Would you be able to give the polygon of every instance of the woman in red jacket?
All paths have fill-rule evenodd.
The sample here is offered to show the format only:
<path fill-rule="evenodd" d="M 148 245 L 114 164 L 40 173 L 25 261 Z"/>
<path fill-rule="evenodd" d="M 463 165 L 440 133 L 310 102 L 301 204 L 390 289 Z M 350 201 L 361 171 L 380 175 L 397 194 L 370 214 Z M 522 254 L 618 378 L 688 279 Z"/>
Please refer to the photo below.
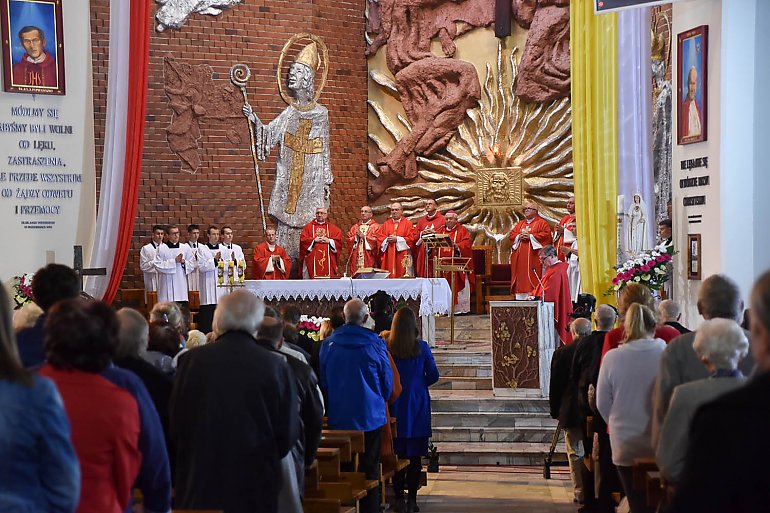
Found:
<path fill-rule="evenodd" d="M 72 441 L 81 466 L 81 497 L 77 513 L 122 513 L 129 504 L 133 484 L 140 468 L 141 454 L 138 448 L 139 422 L 138 406 L 132 395 L 101 376 L 100 372 L 108 366 L 117 346 L 118 323 L 115 315 L 107 305 L 99 302 L 85 302 L 80 299 L 70 299 L 58 303 L 50 309 L 45 324 L 45 348 L 48 364 L 41 369 L 40 374 L 53 380 L 60 392 L 72 427 Z"/>

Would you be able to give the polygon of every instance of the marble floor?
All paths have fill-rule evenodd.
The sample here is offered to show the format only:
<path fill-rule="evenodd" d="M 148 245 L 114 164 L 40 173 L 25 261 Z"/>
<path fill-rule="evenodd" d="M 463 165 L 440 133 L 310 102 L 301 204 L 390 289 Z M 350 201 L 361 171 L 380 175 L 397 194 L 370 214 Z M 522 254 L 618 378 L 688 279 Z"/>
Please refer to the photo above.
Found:
<path fill-rule="evenodd" d="M 419 491 L 418 502 L 422 513 L 565 513 L 577 511 L 577 505 L 573 503 L 571 485 L 567 468 L 553 468 L 550 481 L 542 478 L 542 467 L 490 467 L 444 466 L 438 474 L 428 474 L 428 484 Z"/>

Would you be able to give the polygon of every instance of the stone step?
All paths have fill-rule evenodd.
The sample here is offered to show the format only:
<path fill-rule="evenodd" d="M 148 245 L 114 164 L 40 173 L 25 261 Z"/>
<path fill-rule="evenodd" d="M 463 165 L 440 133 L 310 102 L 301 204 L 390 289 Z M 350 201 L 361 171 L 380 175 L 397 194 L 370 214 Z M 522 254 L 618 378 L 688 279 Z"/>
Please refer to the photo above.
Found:
<path fill-rule="evenodd" d="M 455 329 L 485 329 L 489 330 L 491 326 L 491 321 L 489 315 L 460 315 L 455 317 Z M 435 319 L 436 329 L 450 329 L 451 325 L 451 320 L 449 316 L 440 316 Z"/>
<path fill-rule="evenodd" d="M 439 380 L 432 388 L 438 390 L 492 390 L 492 377 L 475 377 L 453 376 L 448 376 L 442 375 Z"/>
<path fill-rule="evenodd" d="M 492 366 L 491 353 L 459 351 L 444 349 L 437 349 L 432 351 L 437 366 L 457 365 L 468 366 Z"/>
<path fill-rule="evenodd" d="M 557 421 L 550 418 L 547 412 L 469 412 L 463 413 L 432 411 L 432 425 L 434 429 L 447 427 L 462 428 L 474 428 L 478 429 L 489 428 L 538 428 L 553 431 L 557 425 Z"/>
<path fill-rule="evenodd" d="M 547 398 L 506 399 L 498 398 L 475 398 L 471 397 L 465 398 L 443 395 L 440 389 L 437 394 L 431 394 L 431 408 L 432 412 L 453 412 L 458 414 L 458 418 L 462 413 L 473 412 L 484 412 L 488 413 L 499 412 L 522 412 L 541 413 L 548 415 L 550 410 Z"/>
<path fill-rule="evenodd" d="M 482 442 L 440 442 L 435 444 L 439 452 L 439 460 L 441 465 L 523 465 L 542 466 L 549 449 L 551 443 L 509 442 L 488 443 Z M 562 440 L 557 446 L 553 461 L 566 461 L 566 451 Z"/>
<path fill-rule="evenodd" d="M 506 442 L 525 442 L 550 444 L 555 430 L 555 426 L 550 429 L 542 427 L 494 427 L 490 428 L 468 427 L 433 427 L 432 432 L 432 441 L 437 442 L 485 442 L 489 443 Z"/>
<path fill-rule="evenodd" d="M 468 377 L 491 378 L 492 374 L 491 364 L 489 365 L 468 365 L 442 364 L 437 364 L 441 377 Z"/>

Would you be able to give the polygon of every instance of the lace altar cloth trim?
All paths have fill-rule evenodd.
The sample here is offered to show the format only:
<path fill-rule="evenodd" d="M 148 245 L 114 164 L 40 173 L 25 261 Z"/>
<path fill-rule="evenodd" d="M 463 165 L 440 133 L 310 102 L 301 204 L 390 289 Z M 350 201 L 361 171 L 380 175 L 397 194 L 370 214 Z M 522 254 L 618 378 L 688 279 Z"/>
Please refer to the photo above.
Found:
<path fill-rule="evenodd" d="M 246 280 L 245 285 L 246 289 L 261 298 L 268 300 L 308 299 L 315 300 L 348 299 L 354 297 L 367 297 L 382 289 L 397 299 L 420 299 L 420 315 L 443 314 L 449 313 L 451 290 L 445 278 L 375 279 L 362 279 L 341 278 L 324 280 L 285 280 L 281 281 L 263 280 Z"/>

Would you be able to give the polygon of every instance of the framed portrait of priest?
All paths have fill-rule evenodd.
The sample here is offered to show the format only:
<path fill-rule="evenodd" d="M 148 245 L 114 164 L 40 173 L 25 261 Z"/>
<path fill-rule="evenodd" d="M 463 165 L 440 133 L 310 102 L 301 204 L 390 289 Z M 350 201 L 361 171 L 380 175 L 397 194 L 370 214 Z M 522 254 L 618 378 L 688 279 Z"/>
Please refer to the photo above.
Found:
<path fill-rule="evenodd" d="M 703 25 L 678 34 L 677 45 L 678 64 L 677 71 L 677 145 L 683 145 L 700 142 L 707 140 L 707 68 L 708 26 Z"/>
<path fill-rule="evenodd" d="M 4 91 L 21 93 L 61 95 L 65 94 L 64 44 L 62 18 L 62 0 L 0 0 L 0 22 L 2 33 L 2 52 Z"/>

